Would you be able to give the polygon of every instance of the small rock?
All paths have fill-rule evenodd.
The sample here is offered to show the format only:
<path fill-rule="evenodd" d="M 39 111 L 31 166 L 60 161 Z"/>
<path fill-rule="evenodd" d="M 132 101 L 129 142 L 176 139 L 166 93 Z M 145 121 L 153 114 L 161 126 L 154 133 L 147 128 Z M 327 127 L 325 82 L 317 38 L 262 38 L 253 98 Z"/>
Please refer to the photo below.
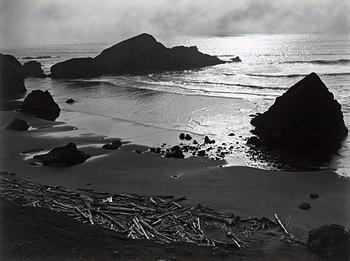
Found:
<path fill-rule="evenodd" d="M 86 161 L 87 159 L 91 157 L 90 155 L 78 150 L 77 149 L 76 144 L 72 143 L 70 143 L 65 146 L 55 148 L 48 153 L 34 156 L 34 159 L 39 160 L 43 165 L 48 166 L 70 166 L 82 163 Z"/>
<path fill-rule="evenodd" d="M 185 139 L 186 140 L 191 140 L 193 138 L 188 134 L 186 134 Z"/>
<path fill-rule="evenodd" d="M 27 131 L 29 127 L 29 126 L 25 120 L 17 118 L 16 118 L 5 128 L 7 129 L 19 131 Z"/>
<path fill-rule="evenodd" d="M 231 133 L 227 136 L 235 136 L 235 134 L 233 133 Z"/>
<path fill-rule="evenodd" d="M 233 62 L 241 62 L 241 60 L 239 56 L 237 56 L 233 58 L 230 60 Z"/>
<path fill-rule="evenodd" d="M 183 133 L 181 133 L 179 137 L 182 141 L 183 140 L 185 139 L 185 134 Z"/>
<path fill-rule="evenodd" d="M 111 143 L 108 143 L 102 146 L 103 149 L 111 150 L 115 150 L 120 148 L 122 145 L 121 141 L 119 140 L 117 140 Z"/>
<path fill-rule="evenodd" d="M 76 101 L 74 99 L 70 98 L 71 99 L 67 99 L 66 102 L 68 104 L 72 104 Z"/>
<path fill-rule="evenodd" d="M 198 151 L 197 155 L 201 157 L 205 156 L 205 150 L 200 150 L 202 151 Z"/>
<path fill-rule="evenodd" d="M 314 193 L 311 193 L 310 196 L 311 199 L 318 199 L 319 197 L 319 195 Z"/>
<path fill-rule="evenodd" d="M 311 208 L 311 205 L 309 203 L 305 202 L 304 202 L 300 204 L 299 207 L 300 209 L 307 210 Z"/>

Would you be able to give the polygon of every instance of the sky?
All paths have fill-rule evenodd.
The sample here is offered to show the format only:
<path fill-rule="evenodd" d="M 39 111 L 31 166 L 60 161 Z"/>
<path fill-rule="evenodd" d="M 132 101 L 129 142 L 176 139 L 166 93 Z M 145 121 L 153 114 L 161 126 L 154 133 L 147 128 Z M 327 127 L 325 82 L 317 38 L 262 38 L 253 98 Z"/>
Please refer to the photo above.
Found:
<path fill-rule="evenodd" d="M 350 33 L 350 0 L 142 0 L 0 0 L 0 47 L 4 48 L 66 43 L 117 42 L 145 31 L 159 38 L 183 36 L 229 36 L 237 34 L 290 34 L 313 33 Z"/>

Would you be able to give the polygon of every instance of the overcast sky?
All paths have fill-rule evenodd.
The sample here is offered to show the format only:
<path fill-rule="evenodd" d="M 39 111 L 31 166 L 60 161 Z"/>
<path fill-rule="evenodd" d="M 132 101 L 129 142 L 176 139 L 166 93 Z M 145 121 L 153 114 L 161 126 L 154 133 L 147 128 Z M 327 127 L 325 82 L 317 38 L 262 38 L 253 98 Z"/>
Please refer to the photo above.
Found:
<path fill-rule="evenodd" d="M 148 32 L 160 38 L 182 36 L 228 36 L 236 34 L 267 33 L 350 33 L 350 0 L 189 0 L 65 0 L 0 0 L 0 47 L 4 48 L 26 46 L 36 46 L 46 44 L 92 42 L 116 42 L 143 32 Z"/>

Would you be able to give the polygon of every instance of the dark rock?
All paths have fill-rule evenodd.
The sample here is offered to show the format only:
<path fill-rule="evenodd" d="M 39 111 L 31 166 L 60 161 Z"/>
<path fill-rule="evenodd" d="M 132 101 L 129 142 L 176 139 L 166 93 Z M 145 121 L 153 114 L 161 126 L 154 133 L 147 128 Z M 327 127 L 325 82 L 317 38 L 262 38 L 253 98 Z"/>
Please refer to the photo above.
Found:
<path fill-rule="evenodd" d="M 327 257 L 342 257 L 344 258 L 349 257 L 350 243 L 350 239 L 349 232 L 346 231 L 344 227 L 336 224 L 332 224 L 330 225 L 324 225 L 310 231 L 307 242 L 307 248 L 311 251 L 320 256 Z M 339 260 L 344 260 L 342 259 L 336 259 Z"/>
<path fill-rule="evenodd" d="M 239 56 L 237 56 L 233 58 L 230 60 L 233 62 L 241 62 L 241 60 Z"/>
<path fill-rule="evenodd" d="M 158 148 L 150 148 L 150 151 L 154 153 L 158 153 L 157 154 L 161 153 L 161 148 L 157 147 Z"/>
<path fill-rule="evenodd" d="M 74 99 L 70 98 L 71 99 L 67 99 L 66 102 L 68 104 L 72 104 L 76 101 Z"/>
<path fill-rule="evenodd" d="M 199 143 L 195 140 L 193 140 L 193 144 L 197 145 Z"/>
<path fill-rule="evenodd" d="M 40 63 L 36 61 L 30 61 L 23 64 L 23 72 L 25 77 L 31 77 L 42 78 L 46 77 L 46 76 L 43 71 L 41 67 L 42 67 L 41 63 Z"/>
<path fill-rule="evenodd" d="M 100 76 L 102 73 L 99 67 L 94 58 L 88 57 L 90 58 L 75 58 L 55 64 L 50 69 L 51 73 L 49 76 L 53 78 L 88 78 Z"/>
<path fill-rule="evenodd" d="M 48 91 L 34 90 L 26 97 L 23 103 L 21 110 L 24 112 L 32 113 L 33 114 L 40 118 L 53 121 L 54 120 L 58 117 L 60 113 L 60 109 L 58 105 L 54 100 L 51 95 Z"/>
<path fill-rule="evenodd" d="M 102 51 L 99 55 L 94 58 L 85 58 L 73 59 L 56 64 L 51 67 L 51 77 L 56 78 L 73 78 L 94 77 L 103 74 L 109 75 L 136 74 L 152 72 L 179 70 L 198 68 L 208 66 L 225 63 L 216 57 L 201 53 L 196 47 L 186 47 L 180 46 L 171 48 L 167 48 L 162 44 L 156 41 L 154 37 L 148 34 L 144 33 L 137 36 L 130 38 Z"/>
<path fill-rule="evenodd" d="M 202 150 L 198 151 L 197 155 L 202 157 L 205 156 L 205 150 Z"/>
<path fill-rule="evenodd" d="M 208 136 L 205 136 L 204 141 L 205 144 L 214 144 L 215 142 L 215 140 L 211 140 Z"/>
<path fill-rule="evenodd" d="M 311 205 L 309 203 L 305 202 L 304 202 L 300 204 L 299 207 L 300 209 L 307 210 L 311 208 Z"/>
<path fill-rule="evenodd" d="M 258 137 L 254 136 L 250 137 L 249 137 L 247 141 L 247 144 L 250 145 L 256 145 L 256 146 L 260 144 L 260 141 Z"/>
<path fill-rule="evenodd" d="M 2 99 L 11 99 L 18 98 L 25 94 L 26 90 L 24 83 L 24 78 L 23 68 L 21 64 L 17 60 L 14 56 L 10 55 L 4 55 L 0 53 L 0 95 Z"/>
<path fill-rule="evenodd" d="M 231 133 L 227 136 L 235 136 L 235 134 L 233 133 Z"/>
<path fill-rule="evenodd" d="M 311 193 L 310 196 L 311 199 L 318 199 L 319 197 L 319 195 L 314 193 Z"/>
<path fill-rule="evenodd" d="M 55 148 L 48 153 L 46 154 L 38 155 L 34 156 L 34 159 L 41 161 L 43 165 L 48 166 L 70 166 L 82 163 L 86 161 L 87 159 L 91 157 L 91 156 L 81 151 L 79 151 L 74 143 L 70 143 L 65 146 Z"/>
<path fill-rule="evenodd" d="M 180 147 L 179 146 L 175 146 L 173 147 L 172 147 L 170 151 L 168 151 L 165 155 L 166 158 L 184 158 L 184 154 L 182 152 Z"/>
<path fill-rule="evenodd" d="M 5 128 L 8 129 L 19 131 L 27 131 L 29 127 L 29 126 L 26 121 L 18 118 L 16 118 Z"/>
<path fill-rule="evenodd" d="M 116 140 L 116 141 L 111 142 L 113 143 L 108 143 L 102 146 L 103 149 L 111 150 L 115 150 L 120 148 L 122 145 L 121 141 L 120 140 Z"/>
<path fill-rule="evenodd" d="M 186 134 L 185 139 L 186 140 L 191 140 L 193 138 L 188 134 Z"/>
<path fill-rule="evenodd" d="M 287 90 L 282 96 L 278 97 L 273 105 L 264 113 L 257 116 L 251 120 L 251 124 L 256 128 L 251 132 L 258 136 L 263 144 L 271 147 L 282 148 L 286 148 L 290 150 L 301 150 L 335 151 L 340 148 L 343 139 L 347 136 L 348 132 L 344 122 L 340 104 L 335 100 L 333 95 L 321 80 L 314 72 L 310 74 Z"/>
<path fill-rule="evenodd" d="M 180 139 L 183 140 L 185 139 L 185 134 L 183 133 L 182 132 L 179 136 Z"/>

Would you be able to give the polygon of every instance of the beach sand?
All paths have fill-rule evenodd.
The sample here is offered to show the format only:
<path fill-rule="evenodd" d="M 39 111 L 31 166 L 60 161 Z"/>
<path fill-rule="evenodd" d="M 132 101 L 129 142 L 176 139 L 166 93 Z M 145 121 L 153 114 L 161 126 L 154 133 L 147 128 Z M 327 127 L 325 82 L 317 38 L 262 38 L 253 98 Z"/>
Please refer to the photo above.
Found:
<path fill-rule="evenodd" d="M 335 223 L 349 228 L 350 224 L 349 202 L 350 196 L 350 183 L 349 179 L 342 177 L 331 171 L 297 172 L 288 172 L 270 171 L 241 166 L 223 167 L 224 161 L 215 161 L 204 158 L 194 157 L 183 159 L 166 159 L 157 154 L 149 152 L 138 154 L 134 150 L 147 151 L 146 147 L 122 141 L 125 143 L 120 150 L 110 151 L 102 149 L 102 145 L 107 142 L 102 137 L 95 134 L 73 136 L 74 128 L 63 123 L 53 123 L 35 118 L 30 115 L 17 112 L 0 112 L 1 162 L 1 170 L 12 172 L 19 177 L 37 183 L 63 186 L 74 190 L 78 188 L 87 188 L 116 193 L 134 193 L 144 195 L 158 195 L 162 194 L 188 197 L 186 204 L 195 205 L 199 203 L 244 217 L 260 217 L 264 216 L 272 218 L 275 212 L 282 220 L 291 219 L 290 225 L 288 228 L 299 240 L 307 240 L 308 231 L 321 225 Z M 64 145 L 71 141 L 77 144 L 79 149 L 92 155 L 91 159 L 82 164 L 66 168 L 54 168 L 30 165 L 32 154 L 21 155 L 21 152 L 36 150 L 48 151 L 55 147 Z M 17 132 L 4 129 L 16 116 L 27 120 L 33 128 L 27 132 Z M 7 223 L 7 214 L 11 211 L 19 211 L 17 206 L 7 205 L 2 209 L 3 223 Z M 265 254 L 273 255 L 280 246 L 277 239 L 271 245 Z M 73 236 L 77 235 L 92 228 L 80 224 Z M 308 202 L 312 205 L 310 210 L 302 210 L 297 207 L 301 202 Z M 36 215 L 36 211 L 42 211 L 47 212 L 47 210 L 24 210 L 32 220 L 37 220 L 30 215 Z M 320 199 L 314 200 L 310 199 L 310 193 L 316 193 L 320 195 Z M 259 248 L 256 252 L 255 260 L 274 260 L 272 259 L 257 259 L 263 250 Z M 94 233 L 102 233 L 100 228 L 94 228 Z M 54 220 L 57 214 L 47 213 Z M 28 226 L 34 230 L 38 228 Z M 60 135 L 47 135 L 56 133 Z M 17 228 L 12 224 L 12 229 Z M 198 255 L 198 260 L 202 260 Z M 4 242 L 8 240 L 3 238 Z"/>

